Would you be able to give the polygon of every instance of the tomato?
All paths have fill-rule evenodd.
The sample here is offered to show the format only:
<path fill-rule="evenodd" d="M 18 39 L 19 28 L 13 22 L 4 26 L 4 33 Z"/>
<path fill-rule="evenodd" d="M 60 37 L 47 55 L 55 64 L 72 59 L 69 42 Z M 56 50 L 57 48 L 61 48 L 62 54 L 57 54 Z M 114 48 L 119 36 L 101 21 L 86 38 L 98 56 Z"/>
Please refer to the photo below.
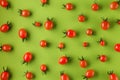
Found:
<path fill-rule="evenodd" d="M 67 9 L 65 10 L 71 11 L 69 10 L 73 10 L 73 6 L 74 7 L 72 3 L 65 3 L 67 4 L 63 6 Z"/>
<path fill-rule="evenodd" d="M 109 23 L 107 19 L 104 19 L 101 23 L 101 28 L 104 30 L 108 30 L 110 26 L 110 21 Z"/>
<path fill-rule="evenodd" d="M 70 80 L 69 76 L 67 74 L 63 73 L 62 73 L 60 77 L 60 80 Z"/>
<path fill-rule="evenodd" d="M 9 44 L 4 44 L 0 47 L 0 51 L 1 50 L 5 52 L 10 52 L 12 50 L 12 46 Z"/>
<path fill-rule="evenodd" d="M 63 56 L 59 58 L 59 64 L 64 65 L 68 63 L 68 57 L 64 56 Z"/>
<path fill-rule="evenodd" d="M 41 23 L 39 22 L 34 22 L 33 25 L 37 27 L 40 27 L 41 25 Z"/>
<path fill-rule="evenodd" d="M 84 15 L 79 15 L 78 17 L 78 21 L 81 22 L 85 22 L 86 18 Z"/>
<path fill-rule="evenodd" d="M 40 42 L 40 46 L 44 48 L 47 47 L 47 41 L 45 40 L 41 40 Z"/>
<path fill-rule="evenodd" d="M 105 46 L 105 44 L 106 44 L 104 40 L 101 40 L 100 43 L 101 46 Z"/>
<path fill-rule="evenodd" d="M 54 24 L 51 18 L 51 21 L 49 18 L 44 24 L 44 26 L 46 30 L 51 30 L 54 26 Z"/>
<path fill-rule="evenodd" d="M 47 68 L 46 64 L 42 64 L 40 67 L 40 69 L 41 71 L 46 73 L 47 69 Z"/>
<path fill-rule="evenodd" d="M 66 36 L 70 38 L 72 38 L 76 37 L 76 31 L 71 29 L 67 30 L 65 33 L 64 31 L 65 36 L 66 38 Z"/>
<path fill-rule="evenodd" d="M 31 13 L 29 10 L 25 9 L 23 10 L 19 9 L 20 16 L 27 17 L 28 17 L 32 14 Z"/>
<path fill-rule="evenodd" d="M 59 49 L 63 49 L 65 46 L 66 45 L 62 42 L 60 42 L 58 46 Z"/>
<path fill-rule="evenodd" d="M 30 52 L 26 52 L 23 57 L 24 62 L 22 63 L 27 63 L 31 61 L 33 57 L 32 53 Z"/>
<path fill-rule="evenodd" d="M 79 58 L 80 62 L 80 66 L 83 68 L 86 68 L 87 66 L 87 61 L 82 57 L 83 58 Z"/>
<path fill-rule="evenodd" d="M 1 32 L 5 32 L 4 33 L 9 31 L 11 27 L 10 24 L 12 24 L 7 22 L 6 24 L 1 25 L 0 30 Z"/>
<path fill-rule="evenodd" d="M 0 6 L 6 8 L 10 7 L 9 6 L 9 4 L 7 0 L 1 0 L 0 2 Z"/>
<path fill-rule="evenodd" d="M 99 55 L 98 57 L 101 62 L 106 62 L 107 60 L 107 56 L 105 55 Z"/>
<path fill-rule="evenodd" d="M 42 4 L 42 6 L 43 6 L 48 3 L 48 0 L 40 0 Z"/>
<path fill-rule="evenodd" d="M 88 69 L 90 70 L 87 70 L 85 76 L 87 79 L 90 78 L 94 77 L 95 73 L 96 72 L 92 69 Z"/>
<path fill-rule="evenodd" d="M 93 11 L 98 11 L 99 9 L 99 4 L 95 3 L 94 4 L 93 3 L 91 7 Z"/>
<path fill-rule="evenodd" d="M 113 10 L 114 10 L 118 9 L 119 5 L 119 1 L 113 1 L 110 5 L 110 9 Z"/>
<path fill-rule="evenodd" d="M 6 69 L 3 67 L 3 70 L 5 70 L 1 73 L 0 78 L 2 80 L 9 80 L 10 76 L 10 72 Z"/>
<path fill-rule="evenodd" d="M 120 52 L 120 43 L 116 43 L 118 44 L 115 44 L 114 49 L 115 51 Z"/>
<path fill-rule="evenodd" d="M 25 40 L 28 36 L 28 34 L 26 30 L 27 29 L 22 28 L 18 30 L 20 31 L 18 33 L 20 38 L 24 41 L 24 38 Z"/>
<path fill-rule="evenodd" d="M 88 47 L 89 45 L 89 43 L 87 42 L 83 42 L 83 47 Z"/>
<path fill-rule="evenodd" d="M 119 80 L 117 75 L 114 73 L 112 72 L 114 71 L 110 71 L 109 73 L 108 71 L 109 79 L 110 80 Z"/>
<path fill-rule="evenodd" d="M 118 18 L 117 22 L 120 26 L 120 20 Z"/>
<path fill-rule="evenodd" d="M 86 34 L 89 36 L 93 35 L 93 30 L 89 28 L 88 30 L 87 28 Z"/>
<path fill-rule="evenodd" d="M 32 72 L 27 72 L 25 75 L 28 80 L 34 79 L 33 78 L 34 76 Z"/>

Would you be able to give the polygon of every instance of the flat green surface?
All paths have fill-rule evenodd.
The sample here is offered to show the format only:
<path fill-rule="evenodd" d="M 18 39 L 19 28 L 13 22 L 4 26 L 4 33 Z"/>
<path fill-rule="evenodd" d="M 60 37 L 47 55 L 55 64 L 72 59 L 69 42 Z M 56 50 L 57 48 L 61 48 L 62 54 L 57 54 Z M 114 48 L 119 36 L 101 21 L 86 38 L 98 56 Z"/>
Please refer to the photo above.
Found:
<path fill-rule="evenodd" d="M 5 66 L 9 66 L 8 67 L 11 72 L 12 76 L 10 80 L 25 80 L 27 79 L 23 76 L 25 71 L 29 70 L 29 71 L 33 72 L 36 77 L 32 80 L 60 80 L 59 77 L 60 77 L 59 73 L 64 70 L 70 77 L 71 79 L 69 80 L 82 80 L 81 74 L 82 75 L 85 73 L 87 69 L 92 69 L 96 70 L 95 77 L 90 79 L 91 80 L 109 80 L 108 76 L 106 73 L 107 71 L 112 70 L 120 77 L 120 63 L 119 65 L 120 57 L 120 53 L 114 51 L 114 44 L 120 42 L 119 33 L 120 35 L 120 27 L 119 25 L 115 23 L 116 19 L 120 18 L 120 8 L 114 11 L 110 10 L 109 5 L 113 0 L 98 0 L 97 2 L 100 4 L 101 8 L 99 11 L 95 12 L 91 10 L 91 5 L 93 2 L 93 0 L 50 0 L 48 5 L 41 7 L 41 4 L 39 0 L 8 0 L 11 4 L 11 8 L 9 10 L 3 9 L 5 8 L 0 7 L 0 25 L 9 21 L 13 24 L 13 26 L 10 31 L 6 33 L 1 33 L 0 31 L 0 43 L 2 44 L 7 43 L 12 45 L 14 49 L 12 52 L 6 53 L 1 51 L 0 58 L 0 72 L 2 72 L 2 67 Z M 33 26 L 32 23 L 35 21 L 41 21 L 44 25 L 44 21 L 45 23 L 47 17 L 52 18 L 53 16 L 56 26 L 53 30 L 49 31 L 45 30 L 44 26 L 43 26 L 39 28 Z M 34 60 L 30 63 L 27 65 L 22 64 L 22 58 L 25 52 L 26 52 L 28 51 L 32 52 L 34 56 Z M 104 31 L 100 28 L 101 18 L 99 17 L 108 17 L 111 24 L 110 29 L 106 31 Z M 21 39 L 20 39 L 18 35 L 18 31 L 20 28 L 24 28 L 29 32 L 30 36 L 28 40 L 23 43 Z M 61 32 L 68 29 L 72 29 L 76 30 L 78 35 L 77 37 L 72 39 L 68 38 L 63 38 L 63 33 Z M 62 66 L 58 64 L 58 60 L 60 56 L 65 55 L 66 54 L 67 56 L 71 56 L 72 60 L 73 61 L 66 65 Z M 27 18 L 20 17 L 18 13 L 17 14 L 18 9 L 27 9 L 31 11 L 32 12 L 32 16 Z M 84 69 L 79 66 L 78 56 L 84 56 L 87 61 L 88 61 L 89 65 L 88 67 Z M 71 11 L 68 11 L 64 9 L 61 9 L 63 4 L 68 3 L 66 2 L 70 2 L 75 5 L 75 9 Z M 42 63 L 46 64 L 49 68 L 47 75 L 42 75 L 40 70 L 39 68 Z M 100 54 L 104 54 L 108 56 L 108 61 L 104 63 L 102 63 L 98 60 L 95 58 Z M 43 39 L 47 40 L 49 42 L 50 46 L 47 48 L 41 48 L 39 45 L 40 40 L 44 40 Z M 87 21 L 83 23 L 78 22 L 77 18 L 79 14 L 83 13 L 86 17 L 87 15 Z M 85 32 L 87 28 L 92 28 L 96 33 L 96 35 L 90 36 L 92 37 L 86 35 Z M 96 41 L 102 37 L 107 43 L 108 44 L 104 47 L 100 46 Z M 57 47 L 57 46 L 59 42 L 64 42 L 66 46 L 65 50 L 60 51 Z M 86 48 L 82 47 L 82 42 L 85 42 L 83 41 L 87 41 L 90 43 L 90 47 Z"/>

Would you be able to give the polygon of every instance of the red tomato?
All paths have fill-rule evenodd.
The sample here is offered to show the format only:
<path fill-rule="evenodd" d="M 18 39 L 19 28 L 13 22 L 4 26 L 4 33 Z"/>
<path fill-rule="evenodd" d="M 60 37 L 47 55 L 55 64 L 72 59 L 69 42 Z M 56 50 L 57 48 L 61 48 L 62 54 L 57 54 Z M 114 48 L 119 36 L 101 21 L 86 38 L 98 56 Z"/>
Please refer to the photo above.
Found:
<path fill-rule="evenodd" d="M 2 32 L 8 32 L 10 29 L 10 25 L 9 24 L 11 23 L 9 23 L 1 25 L 0 30 Z"/>
<path fill-rule="evenodd" d="M 87 28 L 86 34 L 89 36 L 93 35 L 93 30 L 89 28 L 88 30 Z"/>
<path fill-rule="evenodd" d="M 100 43 L 101 46 L 105 46 L 105 44 L 106 44 L 104 40 L 101 40 Z"/>
<path fill-rule="evenodd" d="M 25 9 L 23 10 L 19 9 L 20 16 L 27 17 L 28 17 L 32 14 L 31 13 L 30 11 Z"/>
<path fill-rule="evenodd" d="M 1 73 L 1 80 L 9 80 L 10 77 L 10 73 L 7 71 L 5 71 Z"/>
<path fill-rule="evenodd" d="M 99 5 L 96 3 L 94 3 L 94 5 L 93 3 L 91 7 L 93 11 L 98 11 L 99 9 Z"/>
<path fill-rule="evenodd" d="M 12 50 L 12 46 L 8 44 L 4 44 L 0 47 L 2 51 L 3 50 L 5 52 L 10 52 Z"/>
<path fill-rule="evenodd" d="M 20 32 L 18 33 L 20 38 L 24 41 L 24 38 L 25 40 L 28 36 L 28 34 L 26 30 L 27 29 L 22 28 L 18 31 Z"/>
<path fill-rule="evenodd" d="M 119 2 L 115 1 L 113 1 L 110 5 L 110 9 L 113 10 L 114 10 L 118 9 L 119 5 Z"/>
<path fill-rule="evenodd" d="M 40 42 L 40 46 L 44 48 L 45 47 L 47 47 L 47 41 L 45 40 L 41 40 Z"/>
<path fill-rule="evenodd" d="M 61 73 L 60 80 L 70 80 L 69 76 L 67 74 L 63 73 L 62 75 Z"/>
<path fill-rule="evenodd" d="M 62 42 L 60 42 L 58 46 L 59 49 L 63 49 L 65 46 L 66 45 Z"/>
<path fill-rule="evenodd" d="M 116 43 L 118 44 L 115 44 L 114 49 L 115 51 L 120 52 L 120 43 Z"/>
<path fill-rule="evenodd" d="M 65 10 L 70 10 L 68 11 L 73 10 L 73 4 L 71 3 L 67 3 L 64 7 L 67 9 Z"/>
<path fill-rule="evenodd" d="M 71 29 L 67 30 L 65 33 L 64 31 L 65 36 L 70 37 L 68 38 L 72 38 L 76 37 L 76 31 L 75 31 Z"/>
<path fill-rule="evenodd" d="M 86 18 L 84 15 L 79 15 L 78 17 L 78 21 L 81 22 L 85 22 Z"/>
<path fill-rule="evenodd" d="M 108 30 L 110 26 L 110 21 L 109 23 L 107 19 L 106 19 L 102 21 L 101 24 L 101 28 L 104 30 Z"/>
<path fill-rule="evenodd" d="M 120 20 L 117 20 L 117 22 L 120 26 Z"/>
<path fill-rule="evenodd" d="M 40 0 L 42 4 L 42 6 L 43 6 L 48 3 L 48 0 Z"/>
<path fill-rule="evenodd" d="M 26 75 L 25 75 L 28 80 L 34 79 L 32 78 L 34 77 L 32 72 L 27 72 Z"/>
<path fill-rule="evenodd" d="M 83 47 L 88 47 L 89 45 L 89 43 L 87 42 L 83 42 Z"/>
<path fill-rule="evenodd" d="M 45 29 L 47 30 L 51 30 L 54 26 L 54 24 L 52 20 L 48 19 L 44 24 Z"/>
<path fill-rule="evenodd" d="M 98 57 L 101 62 L 106 62 L 107 60 L 107 56 L 105 55 L 101 55 Z"/>
<path fill-rule="evenodd" d="M 34 22 L 33 25 L 37 27 L 40 27 L 41 25 L 41 23 L 39 22 Z"/>
<path fill-rule="evenodd" d="M 95 71 L 91 69 L 89 69 L 88 71 L 87 69 L 85 76 L 87 79 L 90 78 L 94 77 L 95 73 Z"/>
<path fill-rule="evenodd" d="M 87 66 L 87 61 L 82 57 L 83 58 L 79 58 L 80 62 L 80 66 L 83 68 L 86 68 Z"/>
<path fill-rule="evenodd" d="M 59 64 L 64 65 L 68 63 L 68 57 L 64 56 L 63 56 L 59 58 Z"/>
<path fill-rule="evenodd" d="M 47 71 L 47 67 L 46 64 L 42 64 L 40 67 L 40 69 L 42 72 L 46 72 Z"/>
<path fill-rule="evenodd" d="M 24 63 L 27 63 L 31 61 L 33 57 L 32 53 L 30 52 L 26 52 L 23 57 Z"/>
<path fill-rule="evenodd" d="M 113 72 L 113 71 L 109 72 L 108 71 L 109 79 L 110 80 L 119 80 L 117 75 L 114 73 Z"/>
<path fill-rule="evenodd" d="M 0 3 L 1 6 L 5 8 L 8 8 L 9 4 L 7 0 L 1 0 Z"/>

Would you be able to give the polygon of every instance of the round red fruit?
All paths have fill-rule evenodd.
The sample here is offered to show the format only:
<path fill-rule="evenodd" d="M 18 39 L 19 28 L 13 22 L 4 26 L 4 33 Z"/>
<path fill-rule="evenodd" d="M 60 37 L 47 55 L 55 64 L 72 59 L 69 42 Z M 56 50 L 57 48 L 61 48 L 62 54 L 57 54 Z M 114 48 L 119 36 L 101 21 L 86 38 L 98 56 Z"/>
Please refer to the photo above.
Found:
<path fill-rule="evenodd" d="M 40 67 L 40 69 L 42 72 L 46 72 L 47 71 L 47 67 L 46 64 L 42 64 Z"/>
<path fill-rule="evenodd" d="M 73 9 L 73 4 L 71 3 L 67 3 L 65 6 L 66 10 L 70 10 L 69 11 Z"/>
<path fill-rule="evenodd" d="M 64 65 L 68 63 L 68 57 L 64 56 L 63 56 L 59 58 L 59 64 Z"/>
<path fill-rule="evenodd" d="M 71 29 L 70 29 L 65 32 L 65 36 L 70 37 L 68 38 L 72 38 L 76 37 L 76 31 Z"/>
<path fill-rule="evenodd" d="M 10 73 L 7 71 L 5 71 L 1 73 L 1 80 L 9 80 L 10 77 Z"/>
<path fill-rule="evenodd" d="M 20 38 L 24 41 L 24 38 L 25 40 L 28 36 L 28 34 L 26 30 L 27 29 L 21 28 L 18 33 Z"/>
<path fill-rule="evenodd" d="M 110 21 L 109 23 L 107 19 L 106 19 L 102 21 L 101 24 L 101 28 L 104 30 L 108 30 L 110 26 Z"/>
<path fill-rule="evenodd" d="M 12 50 L 12 46 L 8 44 L 3 44 L 0 48 L 2 51 L 6 52 L 10 52 Z"/>
<path fill-rule="evenodd" d="M 24 63 L 27 63 L 31 61 L 33 57 L 32 53 L 30 52 L 26 52 L 23 57 Z"/>
<path fill-rule="evenodd" d="M 105 55 L 101 55 L 100 54 L 99 59 L 101 62 L 106 62 L 107 60 L 107 56 Z"/>
<path fill-rule="evenodd" d="M 32 14 L 31 13 L 30 11 L 25 9 L 23 10 L 19 9 L 21 10 L 19 10 L 20 16 L 27 17 L 28 17 Z"/>
<path fill-rule="evenodd" d="M 47 41 L 45 40 L 41 40 L 40 42 L 40 46 L 44 48 L 45 47 L 47 47 Z"/>
<path fill-rule="evenodd" d="M 58 45 L 59 50 L 60 49 L 63 49 L 65 46 L 66 45 L 62 42 L 61 41 Z"/>
<path fill-rule="evenodd" d="M 1 0 L 0 3 L 1 6 L 5 8 L 8 8 L 9 4 L 7 0 Z"/>
<path fill-rule="evenodd" d="M 33 79 L 33 73 L 31 72 L 27 72 L 26 75 L 25 75 L 28 80 L 29 80 Z"/>
<path fill-rule="evenodd" d="M 113 71 L 109 72 L 108 71 L 109 79 L 110 80 L 119 80 L 118 76 L 114 73 L 113 72 Z"/>
<path fill-rule="evenodd" d="M 93 30 L 91 29 L 87 29 L 86 34 L 89 36 L 93 35 Z"/>
<path fill-rule="evenodd" d="M 2 26 L 1 24 L 0 31 L 3 32 L 4 32 L 4 33 L 9 31 L 10 29 L 10 25 L 8 24 L 3 24 Z"/>
<path fill-rule="evenodd" d="M 41 23 L 39 22 L 34 22 L 33 25 L 37 27 L 40 27 L 41 25 Z"/>
<path fill-rule="evenodd" d="M 78 21 L 81 22 L 85 22 L 86 18 L 84 15 L 79 15 L 78 17 Z"/>
<path fill-rule="evenodd" d="M 85 68 L 87 67 L 87 61 L 82 57 L 83 58 L 79 58 L 80 62 L 80 67 Z"/>
<path fill-rule="evenodd" d="M 91 7 L 93 11 L 98 11 L 99 9 L 99 5 L 96 3 L 94 3 L 94 5 L 93 3 Z"/>
<path fill-rule="evenodd" d="M 62 73 L 60 77 L 60 80 L 70 80 L 69 76 L 67 74 L 63 73 Z"/>
<path fill-rule="evenodd" d="M 47 4 L 48 0 L 40 0 L 43 5 L 46 4 Z"/>
<path fill-rule="evenodd" d="M 83 42 L 83 47 L 88 47 L 89 45 L 89 43 L 87 42 Z"/>
<path fill-rule="evenodd" d="M 45 29 L 47 30 L 51 30 L 54 26 L 54 24 L 52 20 L 48 19 L 44 24 Z"/>
<path fill-rule="evenodd" d="M 118 44 L 115 44 L 114 49 L 115 51 L 120 52 L 120 43 L 116 43 Z"/>
<path fill-rule="evenodd" d="M 118 9 L 119 5 L 119 2 L 115 1 L 113 1 L 110 5 L 110 9 L 113 10 L 114 10 Z"/>
<path fill-rule="evenodd" d="M 90 78 L 94 77 L 95 73 L 96 72 L 92 69 L 88 69 L 90 70 L 87 70 L 85 76 L 87 79 Z"/>

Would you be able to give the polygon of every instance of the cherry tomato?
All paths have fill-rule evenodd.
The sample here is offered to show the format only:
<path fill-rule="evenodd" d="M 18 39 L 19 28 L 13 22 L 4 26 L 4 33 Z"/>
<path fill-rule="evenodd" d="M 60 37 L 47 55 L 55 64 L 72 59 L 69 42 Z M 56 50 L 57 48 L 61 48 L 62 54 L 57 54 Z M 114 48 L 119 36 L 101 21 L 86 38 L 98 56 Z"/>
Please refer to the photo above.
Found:
<path fill-rule="evenodd" d="M 44 24 L 45 29 L 47 30 L 51 30 L 54 26 L 54 24 L 52 20 L 48 19 Z"/>
<path fill-rule="evenodd" d="M 110 26 L 110 21 L 109 23 L 107 19 L 104 19 L 101 23 L 101 28 L 104 30 L 108 30 Z"/>
<path fill-rule="evenodd" d="M 41 25 L 41 23 L 39 22 L 34 22 L 33 25 L 37 27 L 40 27 Z"/>
<path fill-rule="evenodd" d="M 109 79 L 110 80 L 119 80 L 117 75 L 114 73 L 113 72 L 113 71 L 109 72 L 108 71 Z"/>
<path fill-rule="evenodd" d="M 105 40 L 104 40 L 101 38 L 98 42 L 101 46 L 105 46 L 106 44 Z"/>
<path fill-rule="evenodd" d="M 32 72 L 27 72 L 25 75 L 28 80 L 34 79 L 33 78 L 34 76 Z"/>
<path fill-rule="evenodd" d="M 47 68 L 46 64 L 42 64 L 40 67 L 40 69 L 41 71 L 46 73 L 47 69 Z"/>
<path fill-rule="evenodd" d="M 73 10 L 73 6 L 74 7 L 72 3 L 65 3 L 67 4 L 63 6 L 67 9 L 65 10 L 71 11 L 69 10 Z"/>
<path fill-rule="evenodd" d="M 93 11 L 98 11 L 99 9 L 99 4 L 95 3 L 94 4 L 93 3 L 91 7 Z"/>
<path fill-rule="evenodd" d="M 28 36 L 28 31 L 27 33 L 26 29 L 22 28 L 18 31 L 20 32 L 18 33 L 20 38 L 24 41 L 24 38 L 25 40 Z"/>
<path fill-rule="evenodd" d="M 22 63 L 27 63 L 31 61 L 33 57 L 32 53 L 30 52 L 26 52 L 23 57 L 24 62 Z"/>
<path fill-rule="evenodd" d="M 105 55 L 99 55 L 98 57 L 101 62 L 106 62 L 107 60 L 107 56 Z"/>
<path fill-rule="evenodd" d="M 32 14 L 31 13 L 29 10 L 25 9 L 23 10 L 19 9 L 20 16 L 27 17 L 28 17 Z"/>
<path fill-rule="evenodd" d="M 66 45 L 62 42 L 60 42 L 58 46 L 59 49 L 63 49 L 65 46 Z"/>
<path fill-rule="evenodd" d="M 116 43 L 118 44 L 115 44 L 114 49 L 115 51 L 120 52 L 120 43 Z"/>
<path fill-rule="evenodd" d="M 75 31 L 71 29 L 67 30 L 65 33 L 64 31 L 65 36 L 66 38 L 66 36 L 70 38 L 72 38 L 76 37 L 76 31 Z"/>
<path fill-rule="evenodd" d="M 0 79 L 3 80 L 9 80 L 10 76 L 10 72 L 6 69 L 3 68 L 4 71 L 1 73 Z"/>
<path fill-rule="evenodd" d="M 69 76 L 67 74 L 63 73 L 62 73 L 60 77 L 60 80 L 70 80 Z"/>
<path fill-rule="evenodd" d="M 0 47 L 0 51 L 1 50 L 5 52 L 10 52 L 12 50 L 12 46 L 9 44 L 4 44 Z"/>
<path fill-rule="evenodd" d="M 93 30 L 89 28 L 88 30 L 87 28 L 86 34 L 89 36 L 93 35 Z"/>
<path fill-rule="evenodd" d="M 87 42 L 83 42 L 83 47 L 88 47 L 89 45 L 89 43 Z"/>
<path fill-rule="evenodd" d="M 68 63 L 68 57 L 67 56 L 63 56 L 59 58 L 59 64 L 64 65 Z"/>
<path fill-rule="evenodd" d="M 78 21 L 81 22 L 85 22 L 86 18 L 84 15 L 79 15 L 78 17 Z"/>
<path fill-rule="evenodd" d="M 118 18 L 117 22 L 120 26 L 120 20 Z"/>
<path fill-rule="evenodd" d="M 110 9 L 113 10 L 114 10 L 118 9 L 119 5 L 119 1 L 113 1 L 110 5 Z"/>
<path fill-rule="evenodd" d="M 82 57 L 83 58 L 79 58 L 80 62 L 80 66 L 83 68 L 86 68 L 87 66 L 87 61 Z"/>
<path fill-rule="evenodd" d="M 8 8 L 9 6 L 9 4 L 7 0 L 1 0 L 0 2 L 0 6 L 4 8 Z"/>
<path fill-rule="evenodd" d="M 92 69 L 88 69 L 90 70 L 87 70 L 85 74 L 85 78 L 87 79 L 91 78 L 95 76 L 95 71 Z"/>
<path fill-rule="evenodd" d="M 45 40 L 41 40 L 40 42 L 40 46 L 44 48 L 47 47 L 47 41 Z"/>
<path fill-rule="evenodd" d="M 43 6 L 48 3 L 48 0 L 40 0 L 42 4 L 42 6 Z"/>
<path fill-rule="evenodd" d="M 4 33 L 9 31 L 11 27 L 10 24 L 12 24 L 7 22 L 6 24 L 1 25 L 0 30 L 1 32 L 5 32 Z"/>

